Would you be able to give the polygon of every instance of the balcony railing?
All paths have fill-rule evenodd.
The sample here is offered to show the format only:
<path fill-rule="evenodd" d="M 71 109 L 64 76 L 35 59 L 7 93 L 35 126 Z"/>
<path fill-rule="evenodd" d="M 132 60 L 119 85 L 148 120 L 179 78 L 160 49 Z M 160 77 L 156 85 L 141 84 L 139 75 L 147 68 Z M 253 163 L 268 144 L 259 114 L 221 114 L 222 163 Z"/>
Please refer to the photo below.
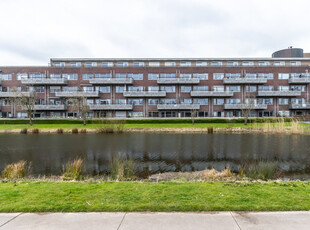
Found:
<path fill-rule="evenodd" d="M 310 77 L 293 77 L 289 79 L 288 82 L 289 83 L 310 83 Z"/>
<path fill-rule="evenodd" d="M 233 92 L 231 91 L 191 91 L 191 96 L 194 97 L 229 97 L 233 96 Z"/>
<path fill-rule="evenodd" d="M 160 84 L 198 84 L 200 83 L 200 79 L 198 78 L 161 78 L 157 80 L 157 83 Z"/>
<path fill-rule="evenodd" d="M 62 104 L 58 104 L 60 105 L 35 105 L 34 109 L 37 110 L 65 110 L 67 109 L 66 105 Z"/>
<path fill-rule="evenodd" d="M 284 96 L 299 96 L 301 95 L 301 91 L 258 91 L 258 96 L 263 96 L 274 97 L 281 96 L 279 97 Z"/>
<path fill-rule="evenodd" d="M 24 96 L 28 97 L 30 96 L 30 92 L 0 92 L 0 97 L 4 98 L 15 97 L 20 97 Z"/>
<path fill-rule="evenodd" d="M 133 105 L 129 104 L 91 104 L 93 105 L 89 105 L 90 110 L 133 110 Z"/>
<path fill-rule="evenodd" d="M 290 104 L 290 109 L 310 109 L 310 104 Z"/>
<path fill-rule="evenodd" d="M 31 85 L 66 85 L 68 82 L 68 80 L 64 78 L 38 78 L 36 79 L 23 79 L 21 80 L 22 84 Z"/>
<path fill-rule="evenodd" d="M 123 92 L 123 96 L 126 97 L 165 97 L 166 95 L 166 91 L 125 91 L 127 92 Z"/>
<path fill-rule="evenodd" d="M 261 78 L 263 79 L 257 78 L 224 78 L 223 81 L 224 84 L 262 84 L 267 83 L 267 79 Z"/>
<path fill-rule="evenodd" d="M 133 83 L 133 79 L 131 78 L 93 78 L 95 79 L 91 79 L 88 81 L 92 84 L 131 84 Z"/>
<path fill-rule="evenodd" d="M 63 91 L 61 92 L 55 92 L 55 96 L 58 97 L 99 97 L 99 91 L 95 91 L 87 92 L 79 91 L 73 92 L 67 91 Z"/>
<path fill-rule="evenodd" d="M 255 109 L 260 110 L 267 109 L 267 104 L 224 104 L 224 109 L 248 109 L 251 110 L 249 109 L 257 110 Z"/>
<path fill-rule="evenodd" d="M 157 107 L 158 110 L 198 110 L 200 109 L 200 105 L 198 104 L 158 104 Z"/>

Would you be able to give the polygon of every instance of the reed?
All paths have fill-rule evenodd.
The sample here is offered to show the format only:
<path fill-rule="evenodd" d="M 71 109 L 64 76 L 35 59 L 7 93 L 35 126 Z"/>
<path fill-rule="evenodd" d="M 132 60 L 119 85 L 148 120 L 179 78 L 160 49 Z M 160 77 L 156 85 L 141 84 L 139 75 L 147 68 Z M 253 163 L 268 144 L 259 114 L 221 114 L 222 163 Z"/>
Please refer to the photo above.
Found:
<path fill-rule="evenodd" d="M 27 134 L 28 132 L 27 128 L 23 128 L 25 129 L 21 129 L 20 133 L 23 134 Z"/>
<path fill-rule="evenodd" d="M 39 134 L 39 129 L 38 128 L 34 128 L 33 130 L 32 128 L 32 133 L 35 134 Z"/>
<path fill-rule="evenodd" d="M 101 120 L 100 123 L 99 121 L 96 127 L 97 131 L 97 133 L 122 133 L 124 129 L 125 124 L 125 120 L 116 120 L 109 119 L 105 120 Z"/>
<path fill-rule="evenodd" d="M 66 170 L 64 174 L 63 175 L 63 179 L 66 180 L 77 180 L 81 179 L 81 174 L 83 166 L 83 159 L 79 158 L 76 159 L 72 161 L 69 161 L 66 165 Z"/>
<path fill-rule="evenodd" d="M 76 128 L 72 128 L 71 132 L 73 133 L 71 134 L 78 134 L 79 132 L 80 131 Z"/>
<path fill-rule="evenodd" d="M 113 180 L 120 181 L 128 181 L 133 180 L 136 178 L 135 173 L 135 165 L 133 160 L 126 159 L 122 159 L 118 154 L 117 156 L 113 157 L 110 163 L 110 175 Z"/>
<path fill-rule="evenodd" d="M 86 129 L 82 129 L 81 128 L 80 133 L 86 134 L 87 132 L 87 130 Z"/>
<path fill-rule="evenodd" d="M 56 133 L 61 134 L 63 134 L 64 130 L 61 128 L 60 128 L 56 130 Z"/>
<path fill-rule="evenodd" d="M 2 177 L 8 179 L 16 179 L 25 177 L 26 171 L 25 166 L 26 168 L 26 161 L 18 161 L 20 162 L 10 164 L 6 166 L 2 173 Z"/>
<path fill-rule="evenodd" d="M 208 128 L 207 126 L 207 133 L 212 134 L 213 134 L 214 130 L 214 127 L 213 126 L 209 126 Z"/>
<path fill-rule="evenodd" d="M 246 176 L 247 177 L 253 179 L 260 179 L 264 180 L 273 179 L 280 173 L 278 166 L 278 162 L 276 161 L 272 162 L 268 161 L 258 161 L 253 163 L 244 165 L 240 170 L 239 172 L 239 176 L 242 177 Z"/>
<path fill-rule="evenodd" d="M 233 177 L 234 175 L 230 169 L 228 168 L 227 168 L 222 171 L 218 171 L 214 169 L 206 170 L 203 171 L 203 179 L 206 181 L 211 181 L 220 180 L 229 179 Z"/>

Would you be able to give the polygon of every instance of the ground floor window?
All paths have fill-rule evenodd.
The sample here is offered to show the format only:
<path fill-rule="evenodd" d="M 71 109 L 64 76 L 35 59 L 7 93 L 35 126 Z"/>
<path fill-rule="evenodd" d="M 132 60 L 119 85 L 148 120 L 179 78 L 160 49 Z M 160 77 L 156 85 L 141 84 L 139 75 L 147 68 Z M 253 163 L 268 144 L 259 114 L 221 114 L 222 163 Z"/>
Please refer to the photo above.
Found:
<path fill-rule="evenodd" d="M 216 111 L 214 111 L 213 114 L 214 117 L 224 117 L 224 112 Z"/>
<path fill-rule="evenodd" d="M 258 113 L 258 117 L 272 117 L 274 115 L 273 111 L 259 111 Z"/>
<path fill-rule="evenodd" d="M 159 112 L 149 112 L 148 115 L 148 117 L 159 117 Z"/>
<path fill-rule="evenodd" d="M 161 113 L 161 117 L 176 117 L 177 113 L 173 111 L 162 111 Z"/>
<path fill-rule="evenodd" d="M 11 118 L 12 116 L 11 112 L 4 112 L 0 113 L 1 118 Z"/>
<path fill-rule="evenodd" d="M 27 113 L 21 112 L 17 112 L 17 118 L 27 118 Z"/>
<path fill-rule="evenodd" d="M 128 115 L 130 117 L 143 117 L 143 112 L 129 112 Z"/>

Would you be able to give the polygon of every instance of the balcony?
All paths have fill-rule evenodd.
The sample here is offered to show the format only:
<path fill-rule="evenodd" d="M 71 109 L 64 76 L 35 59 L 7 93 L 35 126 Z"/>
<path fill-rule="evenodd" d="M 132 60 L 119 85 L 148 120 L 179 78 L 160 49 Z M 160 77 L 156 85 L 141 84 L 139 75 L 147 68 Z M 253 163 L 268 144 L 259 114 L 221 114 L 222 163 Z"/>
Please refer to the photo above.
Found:
<path fill-rule="evenodd" d="M 157 80 L 157 83 L 160 84 L 198 84 L 200 83 L 200 79 L 196 78 L 161 78 Z"/>
<path fill-rule="evenodd" d="M 36 79 L 23 79 L 21 80 L 22 84 L 31 85 L 66 85 L 68 82 L 68 80 L 64 78 L 38 78 Z"/>
<path fill-rule="evenodd" d="M 233 96 L 233 92 L 231 91 L 191 91 L 191 96 L 194 97 L 229 97 Z"/>
<path fill-rule="evenodd" d="M 198 104 L 158 104 L 157 107 L 158 110 L 198 110 L 200 109 L 200 105 Z"/>
<path fill-rule="evenodd" d="M 310 77 L 293 77 L 289 79 L 288 82 L 290 84 L 298 83 L 302 83 L 306 84 L 310 83 Z"/>
<path fill-rule="evenodd" d="M 247 109 L 258 110 L 262 110 L 267 109 L 267 104 L 224 104 L 224 109 L 230 110 L 234 110 L 234 109 L 238 110 Z"/>
<path fill-rule="evenodd" d="M 291 96 L 289 97 L 299 96 L 301 95 L 301 91 L 258 91 L 258 96 L 263 96 L 274 97 Z"/>
<path fill-rule="evenodd" d="M 30 92 L 0 92 L 0 97 L 3 98 L 17 97 L 21 97 L 24 96 L 28 97 L 30 96 Z"/>
<path fill-rule="evenodd" d="M 133 83 L 133 79 L 131 78 L 93 78 L 95 79 L 91 79 L 88 81 L 92 84 L 131 84 Z"/>
<path fill-rule="evenodd" d="M 123 96 L 126 97 L 165 97 L 166 95 L 166 91 L 125 91 L 127 92 L 123 92 Z"/>
<path fill-rule="evenodd" d="M 253 78 L 224 78 L 223 81 L 224 84 L 263 84 L 267 83 L 267 79 Z"/>
<path fill-rule="evenodd" d="M 290 104 L 290 109 L 310 109 L 310 104 Z"/>
<path fill-rule="evenodd" d="M 125 104 L 91 104 L 93 105 L 89 105 L 90 110 L 133 110 L 133 105 Z"/>
<path fill-rule="evenodd" d="M 34 109 L 38 111 L 39 110 L 65 110 L 67 109 L 66 105 L 62 104 L 56 105 L 49 104 L 51 105 L 35 105 Z"/>
<path fill-rule="evenodd" d="M 99 91 L 93 91 L 89 92 L 77 91 L 73 92 L 67 91 L 64 91 L 60 92 L 56 92 L 55 95 L 57 97 L 74 97 L 72 98 L 77 97 L 99 97 Z"/>

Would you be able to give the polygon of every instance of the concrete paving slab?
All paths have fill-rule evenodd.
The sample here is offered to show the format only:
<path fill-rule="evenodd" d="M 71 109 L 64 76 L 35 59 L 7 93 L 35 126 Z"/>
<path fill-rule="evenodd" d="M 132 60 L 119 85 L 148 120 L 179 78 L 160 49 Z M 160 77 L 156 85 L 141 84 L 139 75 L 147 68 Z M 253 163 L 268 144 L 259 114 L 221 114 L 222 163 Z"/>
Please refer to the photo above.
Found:
<path fill-rule="evenodd" d="M 223 212 L 219 213 L 127 213 L 120 227 L 120 230 L 163 230 L 184 230 L 193 229 L 198 230 L 202 229 L 205 230 L 210 229 L 214 230 L 227 229 L 239 229 L 233 218 L 229 212 Z"/>
<path fill-rule="evenodd" d="M 115 230 L 118 228 L 125 214 L 126 213 L 26 213 L 19 216 L 2 227 L 1 230 L 33 230 L 42 229 L 46 230 L 53 229 L 62 230 L 60 229 L 73 230 L 81 229 L 85 230 L 89 229 L 93 230 L 94 229 Z"/>
<path fill-rule="evenodd" d="M 0 213 L 0 226 L 1 226 L 7 222 L 11 220 L 17 216 L 21 214 L 19 213 Z"/>
<path fill-rule="evenodd" d="M 253 230 L 264 229 L 280 230 L 293 229 L 303 230 L 304 229 L 310 229 L 310 212 L 304 212 L 233 212 L 232 214 L 237 222 L 241 229 Z"/>

